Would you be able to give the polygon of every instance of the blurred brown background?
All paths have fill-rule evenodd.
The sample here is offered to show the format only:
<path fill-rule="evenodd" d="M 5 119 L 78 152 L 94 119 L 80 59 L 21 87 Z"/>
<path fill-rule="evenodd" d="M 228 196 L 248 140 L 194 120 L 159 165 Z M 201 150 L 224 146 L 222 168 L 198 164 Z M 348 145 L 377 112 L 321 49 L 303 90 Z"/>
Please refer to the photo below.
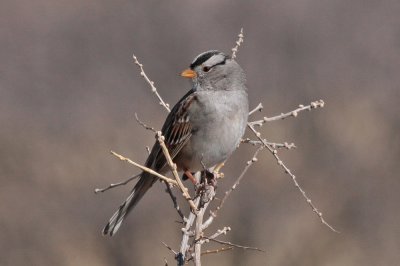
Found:
<path fill-rule="evenodd" d="M 101 236 L 100 230 L 129 191 L 130 186 L 94 196 L 93 190 L 139 172 L 109 155 L 110 148 L 142 163 L 146 159 L 145 145 L 152 145 L 154 138 L 134 121 L 135 111 L 142 119 L 160 128 L 166 115 L 138 73 L 130 57 L 134 51 L 168 103 L 173 104 L 189 89 L 189 82 L 177 76 L 199 52 L 212 49 L 230 52 L 240 27 L 245 27 L 245 42 L 238 53 L 238 60 L 247 73 L 251 107 L 262 101 L 266 110 L 254 117 L 271 116 L 317 99 L 325 99 L 325 109 L 302 113 L 298 118 L 268 124 L 262 132 L 270 141 L 294 141 L 299 149 L 282 152 L 282 156 L 327 220 L 342 232 L 336 235 L 320 223 L 289 179 L 280 169 L 268 153 L 264 153 L 232 196 L 209 232 L 229 224 L 233 230 L 224 238 L 237 243 L 266 249 L 266 253 L 238 250 L 204 258 L 204 265 L 395 265 L 399 263 L 400 231 L 399 135 L 400 1 L 357 1 L 298 0 L 241 2 L 217 1 L 9 1 L 0 2 L 0 226 L 0 265 L 162 265 L 165 256 L 173 266 L 173 258 L 161 240 L 177 249 L 180 238 L 179 224 L 174 223 L 177 217 L 163 186 L 157 183 L 113 239 Z M 219 186 L 220 193 L 230 185 L 251 155 L 252 147 L 241 147 L 224 170 L 227 177 Z"/>

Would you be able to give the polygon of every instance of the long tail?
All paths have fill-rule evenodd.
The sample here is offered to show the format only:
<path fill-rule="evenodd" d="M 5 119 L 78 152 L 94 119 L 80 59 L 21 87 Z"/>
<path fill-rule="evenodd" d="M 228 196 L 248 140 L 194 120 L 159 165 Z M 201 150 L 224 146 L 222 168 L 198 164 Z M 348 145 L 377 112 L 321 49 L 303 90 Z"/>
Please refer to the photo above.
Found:
<path fill-rule="evenodd" d="M 103 235 L 109 234 L 111 236 L 115 234 L 118 230 L 122 223 L 125 217 L 136 205 L 141 199 L 146 192 L 147 192 L 157 179 L 158 178 L 144 172 L 128 197 L 113 215 L 107 224 L 102 231 Z"/>

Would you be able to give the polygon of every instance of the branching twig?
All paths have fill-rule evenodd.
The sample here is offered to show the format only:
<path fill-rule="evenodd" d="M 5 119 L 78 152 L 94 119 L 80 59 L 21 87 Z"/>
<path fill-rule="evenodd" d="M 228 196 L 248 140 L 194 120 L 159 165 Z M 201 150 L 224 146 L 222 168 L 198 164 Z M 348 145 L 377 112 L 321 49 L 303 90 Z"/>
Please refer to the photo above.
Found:
<path fill-rule="evenodd" d="M 195 205 L 188 192 L 188 190 L 183 184 L 181 180 L 177 171 L 177 167 L 175 163 L 173 162 L 168 150 L 168 149 L 165 144 L 164 139 L 161 132 L 159 130 L 157 133 L 157 139 L 161 147 L 167 162 L 175 178 L 177 185 L 181 191 L 183 196 L 188 202 L 192 210 L 196 215 L 197 211 L 197 207 Z"/>
<path fill-rule="evenodd" d="M 201 256 L 205 255 L 221 253 L 221 252 L 228 251 L 234 249 L 234 247 L 233 246 L 229 246 L 227 247 L 223 247 L 218 249 L 212 250 L 206 250 L 206 251 L 201 253 Z M 188 262 L 194 259 L 192 258 L 194 257 L 192 257 L 187 260 Z"/>
<path fill-rule="evenodd" d="M 300 107 L 292 111 L 275 116 L 271 117 L 265 117 L 261 120 L 259 120 L 250 122 L 248 123 L 252 126 L 258 125 L 256 126 L 262 126 L 264 123 L 278 120 L 282 120 L 288 117 L 297 117 L 299 112 L 306 110 L 309 110 L 314 109 L 320 107 L 324 107 L 324 103 L 325 104 L 323 100 L 318 100 L 320 101 L 315 101 L 306 106 L 302 105 L 298 105 Z"/>
<path fill-rule="evenodd" d="M 312 202 L 310 198 L 306 195 L 305 191 L 302 188 L 298 183 L 295 176 L 279 157 L 277 153 L 277 150 L 272 148 L 265 140 L 261 138 L 261 133 L 255 130 L 252 123 L 248 123 L 248 126 L 250 129 L 255 135 L 271 153 L 275 158 L 277 162 L 292 179 L 294 183 L 294 184 L 302 194 L 303 198 L 304 197 L 314 213 L 316 213 L 319 217 L 321 222 L 333 231 L 338 233 L 338 231 L 334 229 L 331 225 L 326 222 L 322 216 L 322 214 L 316 207 Z"/>
<path fill-rule="evenodd" d="M 259 103 L 254 109 L 249 112 L 249 116 L 250 116 L 254 113 L 258 111 L 262 111 L 263 107 L 262 103 Z"/>
<path fill-rule="evenodd" d="M 173 185 L 178 185 L 178 183 L 174 180 L 164 176 L 155 171 L 151 169 L 141 165 L 121 155 L 120 155 L 113 151 L 111 151 L 112 154 L 118 158 L 123 161 L 125 161 L 143 170 L 144 171 L 149 173 L 158 177 L 164 181 Z"/>
<path fill-rule="evenodd" d="M 257 139 L 244 139 L 241 143 L 247 143 L 257 147 L 252 159 L 248 161 L 246 165 L 230 189 L 226 191 L 224 196 L 214 211 L 210 211 L 210 216 L 203 222 L 203 216 L 209 205 L 215 197 L 215 183 L 217 178 L 223 175 L 217 172 L 222 165 L 215 168 L 214 179 L 210 178 L 206 173 L 200 187 L 196 187 L 194 201 L 179 176 L 176 165 L 173 161 L 170 155 L 161 132 L 156 130 L 142 122 L 135 112 L 135 117 L 138 123 L 146 129 L 155 132 L 157 140 L 166 159 L 168 165 L 175 179 L 168 178 L 149 168 L 136 163 L 131 160 L 111 151 L 112 154 L 122 160 L 134 165 L 151 174 L 160 178 L 166 185 L 166 192 L 169 193 L 175 208 L 183 221 L 184 225 L 182 229 L 182 238 L 179 252 L 175 251 L 169 246 L 163 242 L 164 245 L 174 254 L 179 266 L 183 265 L 187 262 L 193 260 L 196 266 L 201 266 L 201 255 L 213 254 L 237 248 L 248 250 L 264 251 L 258 248 L 240 245 L 229 242 L 216 239 L 218 237 L 230 231 L 231 227 L 224 227 L 208 237 L 204 237 L 204 230 L 211 225 L 218 212 L 223 206 L 227 199 L 240 183 L 248 169 L 256 162 L 258 154 L 262 149 L 267 148 L 272 154 L 278 163 L 291 178 L 296 186 L 313 210 L 319 217 L 322 223 L 329 227 L 333 231 L 338 232 L 324 220 L 321 213 L 314 205 L 298 183 L 295 177 L 288 168 L 277 155 L 277 149 L 282 148 L 287 150 L 297 147 L 292 143 L 281 143 L 269 142 L 261 137 L 261 134 L 254 127 L 261 126 L 267 122 L 281 120 L 291 116 L 296 117 L 299 112 L 325 106 L 324 102 L 322 100 L 313 102 L 309 105 L 305 106 L 301 105 L 295 110 L 272 117 L 265 117 L 261 120 L 249 122 L 248 126 L 252 132 L 256 135 Z M 169 105 L 162 98 L 153 83 L 145 73 L 142 65 L 134 54 L 133 56 L 134 63 L 140 68 L 140 74 L 150 86 L 153 93 L 158 99 L 160 104 L 170 113 Z M 173 185 L 177 186 L 190 207 L 191 211 L 186 218 L 180 207 L 172 190 Z M 212 241 L 227 246 L 214 250 L 201 252 L 202 245 L 210 241 Z M 234 48 L 232 48 L 232 59 L 236 58 L 238 50 L 244 40 L 243 27 L 238 35 L 238 39 Z M 124 181 L 114 184 L 102 189 L 96 189 L 95 192 L 103 192 L 114 187 L 126 184 L 136 177 L 132 177 Z M 263 109 L 263 105 L 261 103 L 249 112 L 249 116 Z M 165 265 L 169 265 L 165 258 Z M 150 155 L 150 150 L 147 146 L 147 150 Z M 190 239 L 194 240 L 189 244 Z"/>
<path fill-rule="evenodd" d="M 180 252 L 177 254 L 176 259 L 178 263 L 178 266 L 181 266 L 185 264 L 186 259 L 186 255 L 190 247 L 189 243 L 188 245 L 190 234 L 190 227 L 191 229 L 195 220 L 196 216 L 193 212 L 190 212 L 188 219 L 184 228 L 182 228 L 183 235 L 180 247 Z M 200 197 L 195 198 L 195 206 L 198 206 L 200 202 Z"/>
<path fill-rule="evenodd" d="M 210 236 L 206 238 L 201 239 L 200 241 L 203 245 L 204 242 L 209 242 L 209 239 L 214 239 L 223 234 L 226 235 L 230 230 L 231 232 L 231 228 L 229 227 L 225 227 L 222 229 L 218 229 L 217 232 Z"/>
<path fill-rule="evenodd" d="M 152 91 L 156 96 L 159 100 L 159 104 L 163 106 L 169 113 L 170 111 L 169 104 L 165 102 L 159 94 L 155 86 L 154 87 L 154 82 L 149 79 L 145 72 L 143 68 L 143 64 L 140 63 L 135 55 L 133 53 L 133 59 L 135 64 L 139 67 L 140 71 L 140 74 L 150 86 Z"/>

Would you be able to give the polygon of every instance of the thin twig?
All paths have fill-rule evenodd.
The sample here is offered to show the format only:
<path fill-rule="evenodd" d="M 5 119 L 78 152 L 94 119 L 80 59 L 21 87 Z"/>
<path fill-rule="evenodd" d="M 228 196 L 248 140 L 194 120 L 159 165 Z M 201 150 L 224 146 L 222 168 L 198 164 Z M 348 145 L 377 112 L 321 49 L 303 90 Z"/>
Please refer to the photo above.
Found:
<path fill-rule="evenodd" d="M 238 41 L 237 39 L 236 44 L 234 48 L 232 48 L 232 53 L 231 58 L 234 59 L 236 58 L 236 54 L 238 51 L 238 49 L 243 42 L 244 40 L 243 28 L 241 28 L 240 33 L 238 35 Z"/>
<path fill-rule="evenodd" d="M 100 192 L 104 192 L 110 189 L 120 186 L 128 184 L 131 181 L 136 178 L 140 176 L 142 174 L 138 174 L 138 175 L 133 176 L 123 181 L 117 183 L 113 183 L 108 186 L 109 187 L 101 188 L 96 188 L 95 191 L 96 194 Z"/>
<path fill-rule="evenodd" d="M 170 196 L 173 202 L 174 207 L 178 213 L 178 214 L 181 218 L 183 222 L 186 222 L 187 219 L 184 215 L 179 205 L 178 205 L 176 196 L 173 194 L 172 189 L 170 184 L 166 183 L 165 182 L 166 186 L 166 191 Z"/>
<path fill-rule="evenodd" d="M 162 244 L 172 252 L 174 253 L 175 256 L 177 253 L 176 251 L 175 251 L 168 245 L 164 242 L 161 242 Z"/>
<path fill-rule="evenodd" d="M 320 101 L 315 101 L 306 106 L 302 105 L 298 105 L 300 107 L 292 111 L 275 116 L 271 117 L 265 117 L 261 120 L 260 120 L 249 122 L 249 124 L 253 126 L 257 125 L 258 126 L 262 126 L 264 123 L 278 120 L 282 120 L 288 117 L 297 117 L 300 112 L 307 110 L 311 111 L 310 110 L 321 107 L 320 108 L 324 107 L 325 104 L 323 100 L 318 100 Z"/>
<path fill-rule="evenodd" d="M 135 118 L 138 123 L 147 130 L 149 130 L 155 133 L 157 132 L 153 127 L 149 126 L 143 122 L 139 119 L 137 113 L 135 113 Z"/>
<path fill-rule="evenodd" d="M 282 143 L 269 142 L 265 140 L 265 142 L 269 145 L 274 148 L 281 148 L 288 149 L 288 150 L 296 148 L 295 144 L 294 143 L 290 143 L 286 142 Z M 258 146 L 263 145 L 263 142 L 262 142 L 258 140 L 251 140 L 250 138 L 246 138 L 241 140 L 241 143 L 246 143 L 250 144 L 254 146 Z"/>
<path fill-rule="evenodd" d="M 155 94 L 159 101 L 159 104 L 165 108 L 169 113 L 170 111 L 169 104 L 165 102 L 159 94 L 155 86 L 154 87 L 154 82 L 149 79 L 145 72 L 143 68 L 143 64 L 140 63 L 135 55 L 133 53 L 133 59 L 135 64 L 138 66 L 140 70 L 140 74 L 150 86 L 153 93 Z"/>
<path fill-rule="evenodd" d="M 201 256 L 205 255 L 221 253 L 221 252 L 228 251 L 234 249 L 234 247 L 233 246 L 229 246 L 227 247 L 223 247 L 218 249 L 212 250 L 207 250 L 201 253 Z M 194 259 L 193 258 L 192 256 L 191 258 L 187 260 L 188 262 Z"/>
<path fill-rule="evenodd" d="M 248 126 L 250 129 L 255 135 L 271 153 L 275 158 L 277 162 L 283 169 L 292 179 L 293 182 L 295 186 L 301 193 L 303 197 L 312 209 L 313 212 L 317 214 L 320 219 L 321 222 L 333 231 L 337 233 L 339 232 L 328 223 L 326 222 L 322 216 L 322 212 L 320 212 L 312 202 L 305 192 L 302 188 L 297 181 L 295 176 L 291 171 L 283 162 L 279 157 L 277 153 L 277 150 L 272 148 L 265 140 L 261 138 L 261 133 L 255 130 L 252 124 L 248 122 Z"/>
<path fill-rule="evenodd" d="M 226 235 L 230 230 L 231 232 L 231 228 L 229 227 L 225 227 L 222 229 L 218 229 L 217 232 L 210 236 L 206 238 L 201 239 L 200 243 L 201 241 L 202 245 L 204 242 L 209 242 L 209 239 L 214 239 L 223 234 Z"/>
<path fill-rule="evenodd" d="M 217 215 L 217 213 L 223 206 L 225 202 L 230 195 L 232 191 L 236 189 L 242 179 L 245 175 L 249 168 L 258 160 L 257 157 L 258 153 L 264 148 L 264 146 L 260 146 L 255 152 L 252 157 L 252 159 L 247 162 L 245 167 L 241 173 L 236 180 L 232 187 L 227 191 L 226 191 L 224 196 L 217 208 L 213 211 L 210 211 L 210 215 L 208 219 L 204 222 L 202 228 L 205 229 L 212 223 L 214 219 Z"/>
<path fill-rule="evenodd" d="M 248 170 L 254 163 L 258 161 L 257 156 L 260 151 L 265 147 L 261 146 L 254 152 L 252 159 L 247 162 L 245 167 L 242 172 L 238 177 L 232 187 L 227 191 L 226 191 L 224 196 L 219 205 L 216 209 L 215 213 L 222 208 L 225 202 L 232 192 L 232 191 L 236 189 L 236 188 L 240 183 L 240 182 L 245 175 L 245 174 Z"/>
<path fill-rule="evenodd" d="M 214 239 L 207 238 L 211 241 L 215 241 L 214 242 L 226 245 L 233 247 L 235 247 L 240 248 L 246 250 L 253 250 L 262 252 L 266 252 L 265 251 L 261 249 L 256 247 L 252 247 L 235 244 L 227 241 L 225 241 Z"/>
<path fill-rule="evenodd" d="M 125 161 L 143 170 L 144 171 L 156 176 L 166 182 L 174 185 L 178 185 L 178 183 L 174 180 L 164 176 L 155 171 L 151 169 L 141 165 L 117 153 L 113 151 L 111 151 L 111 155 L 112 154 L 118 158 L 123 161 Z"/>
<path fill-rule="evenodd" d="M 254 109 L 249 112 L 249 116 L 258 111 L 262 111 L 263 107 L 262 103 L 259 103 Z"/>
<path fill-rule="evenodd" d="M 188 202 L 192 210 L 196 215 L 197 213 L 197 209 L 195 205 L 188 192 L 188 190 L 183 184 L 181 180 L 177 171 L 177 167 L 175 163 L 173 162 L 168 150 L 168 149 L 165 144 L 161 131 L 157 131 L 157 139 L 161 147 L 163 152 L 171 171 L 173 174 L 175 178 L 177 185 L 181 191 L 183 196 Z"/>
<path fill-rule="evenodd" d="M 231 228 L 229 227 L 225 227 L 222 229 L 216 230 L 218 231 L 209 237 L 208 238 L 208 239 L 212 239 L 216 238 L 221 235 L 223 234 L 226 235 L 230 230 L 231 232 Z"/>

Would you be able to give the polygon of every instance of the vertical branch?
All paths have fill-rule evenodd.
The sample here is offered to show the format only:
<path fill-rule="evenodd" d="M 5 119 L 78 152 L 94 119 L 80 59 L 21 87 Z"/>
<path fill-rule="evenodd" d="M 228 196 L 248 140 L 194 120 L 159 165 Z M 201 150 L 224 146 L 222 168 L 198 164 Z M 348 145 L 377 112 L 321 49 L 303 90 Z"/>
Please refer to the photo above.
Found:
<path fill-rule="evenodd" d="M 185 264 L 188 251 L 190 247 L 188 243 L 189 242 L 190 234 L 190 230 L 195 220 L 196 216 L 193 212 L 190 212 L 188 219 L 184 228 L 182 228 L 183 235 L 181 243 L 180 251 L 176 256 L 177 264 L 178 266 L 182 266 Z M 199 206 L 200 200 L 199 196 L 194 202 L 195 206 Z"/>
<path fill-rule="evenodd" d="M 197 266 L 201 266 L 201 248 L 202 244 L 200 240 L 202 236 L 202 229 L 203 217 L 205 209 L 204 206 L 199 212 L 197 215 L 196 219 L 195 230 L 195 265 Z"/>
<path fill-rule="evenodd" d="M 237 39 L 236 44 L 234 48 L 232 48 L 232 53 L 231 58 L 234 59 L 236 58 L 236 54 L 238 51 L 238 49 L 243 42 L 244 40 L 243 28 L 241 28 L 240 33 L 238 35 L 238 41 Z"/>

